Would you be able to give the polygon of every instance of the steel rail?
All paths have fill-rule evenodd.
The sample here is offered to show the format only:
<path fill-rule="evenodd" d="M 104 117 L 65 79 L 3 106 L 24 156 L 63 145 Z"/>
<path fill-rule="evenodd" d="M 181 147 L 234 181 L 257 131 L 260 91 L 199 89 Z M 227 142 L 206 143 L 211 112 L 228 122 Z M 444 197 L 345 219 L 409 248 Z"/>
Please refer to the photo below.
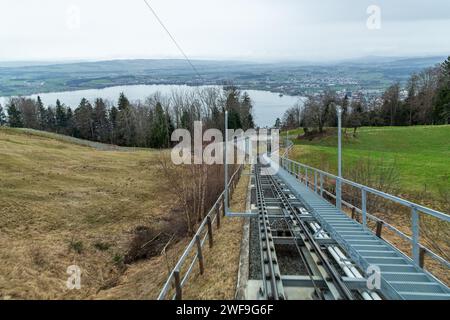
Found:
<path fill-rule="evenodd" d="M 269 300 L 284 300 L 285 296 L 283 290 L 281 279 L 281 275 L 279 270 L 277 257 L 274 248 L 273 239 L 269 222 L 268 214 L 264 198 L 264 192 L 262 188 L 259 170 L 261 166 L 257 165 L 255 167 L 255 176 L 257 204 L 259 215 L 258 220 L 260 251 L 261 265 L 262 279 L 265 297 Z"/>
<path fill-rule="evenodd" d="M 298 237 L 296 235 L 297 232 L 290 226 L 293 224 L 293 220 L 288 220 L 284 214 L 283 216 L 285 221 L 288 226 L 289 230 L 293 236 L 295 245 L 297 250 L 306 269 L 309 277 L 313 285 L 314 289 L 316 293 L 319 298 L 323 298 L 323 294 L 319 289 L 314 278 L 314 276 L 310 266 L 307 261 L 306 257 L 300 248 L 297 241 Z M 269 175 L 269 179 L 271 183 L 272 190 L 277 193 L 278 197 L 281 201 L 281 203 L 286 210 L 290 211 L 290 210 L 285 203 L 285 199 L 282 198 L 281 193 L 272 176 Z M 291 215 L 292 218 L 292 212 Z"/>
<path fill-rule="evenodd" d="M 334 284 L 337 289 L 342 297 L 349 300 L 353 300 L 354 298 L 349 289 L 345 285 L 341 279 L 339 274 L 334 269 L 315 240 L 314 236 L 312 235 L 302 219 L 298 215 L 296 211 L 291 204 L 287 198 L 285 193 L 280 189 L 279 185 L 275 182 L 274 186 L 277 188 L 277 192 L 280 198 L 283 200 L 282 203 L 286 210 L 290 211 L 291 219 L 295 218 L 295 220 L 299 226 L 303 231 L 303 233 L 308 237 L 308 242 L 312 245 L 315 252 L 325 268 L 327 272 L 331 277 Z"/>

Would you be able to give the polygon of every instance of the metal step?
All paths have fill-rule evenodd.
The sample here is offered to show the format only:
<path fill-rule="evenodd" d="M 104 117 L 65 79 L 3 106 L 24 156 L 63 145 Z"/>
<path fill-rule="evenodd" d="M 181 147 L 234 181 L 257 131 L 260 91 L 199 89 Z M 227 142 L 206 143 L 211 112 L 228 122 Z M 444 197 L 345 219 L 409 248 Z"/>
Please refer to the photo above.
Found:
<path fill-rule="evenodd" d="M 350 235 L 342 235 L 343 238 L 348 241 L 357 240 L 365 240 L 363 239 L 369 240 L 373 240 L 371 239 L 378 241 L 376 237 L 374 235 L 364 234 L 358 235 L 354 235 L 348 234 Z"/>
<path fill-rule="evenodd" d="M 359 253 L 364 257 L 394 257 L 398 256 L 398 253 L 394 251 L 390 250 L 391 251 L 372 250 L 359 250 L 358 253 Z"/>
<path fill-rule="evenodd" d="M 346 239 L 346 243 L 347 242 L 350 244 L 356 244 L 360 245 L 367 244 L 379 246 L 382 246 L 382 244 L 380 240 L 376 238 L 372 238 L 374 239 Z"/>
<path fill-rule="evenodd" d="M 397 281 L 393 281 L 388 283 L 398 291 L 409 291 L 419 293 L 444 293 L 444 292 L 441 287 L 441 286 L 436 283 L 426 282 L 407 282 Z"/>
<path fill-rule="evenodd" d="M 389 252 L 393 250 L 392 249 L 388 247 L 381 244 L 356 244 L 352 246 L 355 250 L 359 252 L 360 251 L 368 250 Z"/>
<path fill-rule="evenodd" d="M 382 272 L 382 277 L 388 281 L 403 281 L 407 282 L 411 281 L 416 282 L 425 282 L 429 279 L 428 278 L 424 273 L 414 272 L 409 273 L 407 272 Z"/>
<path fill-rule="evenodd" d="M 395 264 L 384 263 L 375 264 L 380 268 L 382 276 L 385 272 L 389 272 L 404 273 L 402 272 L 410 273 L 417 272 L 417 269 L 413 266 L 411 265 Z"/>
<path fill-rule="evenodd" d="M 380 263 L 383 264 L 391 264 L 408 265 L 409 263 L 402 257 L 384 257 L 368 256 L 364 256 L 365 260 L 370 263 L 376 265 Z"/>
<path fill-rule="evenodd" d="M 400 291 L 402 292 L 398 292 L 404 299 L 411 300 L 450 300 L 450 294 L 446 293 L 426 293 L 416 292 Z"/>
<path fill-rule="evenodd" d="M 350 224 L 348 225 L 332 225 L 335 230 L 340 230 L 343 232 L 354 231 L 352 232 L 358 231 L 362 232 L 366 232 L 366 230 L 365 230 L 360 226 L 354 225 L 350 225 Z"/>

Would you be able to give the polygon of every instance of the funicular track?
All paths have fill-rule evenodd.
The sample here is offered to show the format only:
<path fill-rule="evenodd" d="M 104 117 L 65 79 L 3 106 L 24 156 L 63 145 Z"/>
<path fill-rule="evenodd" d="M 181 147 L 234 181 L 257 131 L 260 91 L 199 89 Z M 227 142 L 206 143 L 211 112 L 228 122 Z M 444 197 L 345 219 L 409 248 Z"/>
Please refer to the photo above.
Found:
<path fill-rule="evenodd" d="M 343 271 L 341 264 L 347 264 L 346 267 L 356 269 L 350 264 L 342 259 L 335 260 L 328 247 L 337 245 L 317 226 L 317 222 L 302 203 L 277 176 L 272 173 L 270 167 L 258 163 L 254 168 L 254 178 L 256 193 L 256 205 L 258 216 L 259 235 L 261 258 L 262 284 L 258 298 L 263 299 L 325 299 L 329 300 L 380 299 L 379 295 L 373 292 L 370 293 L 362 289 L 361 283 L 366 279 L 349 279 Z M 284 246 L 290 246 L 288 252 L 291 259 L 298 260 L 302 267 L 300 271 L 292 274 L 281 269 L 280 263 L 287 251 L 280 249 Z"/>

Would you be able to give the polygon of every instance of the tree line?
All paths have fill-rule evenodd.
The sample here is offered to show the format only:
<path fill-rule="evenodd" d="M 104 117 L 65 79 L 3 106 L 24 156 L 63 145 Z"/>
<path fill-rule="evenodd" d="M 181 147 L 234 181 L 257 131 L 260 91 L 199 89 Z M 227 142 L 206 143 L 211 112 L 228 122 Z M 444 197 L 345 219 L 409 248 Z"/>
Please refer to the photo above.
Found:
<path fill-rule="evenodd" d="M 286 111 L 282 120 L 277 118 L 275 126 L 289 129 L 303 127 L 307 134 L 313 131 L 322 133 L 325 127 L 337 127 L 337 117 L 335 105 L 340 105 L 343 111 L 342 116 L 343 127 L 353 128 L 355 133 L 359 126 L 400 126 L 448 124 L 450 120 L 450 57 L 441 64 L 425 69 L 421 72 L 412 74 L 403 91 L 399 83 L 395 83 L 385 90 L 381 97 L 368 102 L 363 99 L 352 99 L 346 95 L 340 99 L 334 91 L 327 91 L 320 95 L 307 97 L 305 103 L 299 103 Z"/>
<path fill-rule="evenodd" d="M 229 110 L 229 128 L 234 129 L 241 128 L 245 130 L 254 127 L 252 100 L 246 92 L 242 92 L 232 85 L 222 88 L 213 87 L 194 90 L 173 90 L 170 94 L 164 95 L 158 92 L 150 96 L 143 102 L 139 101 L 131 102 L 122 92 L 116 104 L 98 97 L 93 103 L 83 98 L 75 109 L 62 104 L 58 99 L 55 106 L 44 106 L 40 96 L 36 99 L 21 97 L 10 98 L 6 105 L 6 112 L 0 104 L 0 125 L 5 125 L 17 128 L 29 128 L 48 131 L 94 141 L 132 147 L 168 148 L 171 144 L 171 134 L 177 128 L 184 128 L 193 132 L 193 121 L 202 121 L 205 128 L 224 128 L 224 111 Z"/>

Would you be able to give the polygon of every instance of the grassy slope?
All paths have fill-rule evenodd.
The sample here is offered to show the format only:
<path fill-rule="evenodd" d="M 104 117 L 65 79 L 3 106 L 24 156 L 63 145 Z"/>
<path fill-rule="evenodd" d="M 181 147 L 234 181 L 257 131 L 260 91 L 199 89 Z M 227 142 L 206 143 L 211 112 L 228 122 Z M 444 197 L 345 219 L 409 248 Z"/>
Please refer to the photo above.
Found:
<path fill-rule="evenodd" d="M 369 157 L 375 160 L 383 160 L 389 162 L 395 162 L 400 178 L 402 193 L 416 195 L 425 191 L 430 193 L 432 197 L 439 198 L 440 191 L 450 189 L 450 125 L 445 126 L 432 126 L 363 128 L 359 129 L 356 139 L 352 137 L 350 133 L 345 137 L 343 144 L 343 168 L 351 168 L 352 164 L 359 159 Z M 337 139 L 335 135 L 318 140 L 309 141 L 303 140 L 295 140 L 296 145 L 293 156 L 301 162 L 336 173 L 337 153 Z"/>
<path fill-rule="evenodd" d="M 168 261 L 162 256 L 138 262 L 130 266 L 123 272 L 116 267 L 116 260 L 122 257 L 132 229 L 139 225 L 158 225 L 159 221 L 168 220 L 167 214 L 173 205 L 173 200 L 170 196 L 170 185 L 158 169 L 159 153 L 147 150 L 130 150 L 32 130 L 0 128 L 0 228 L 0 243 L 9 245 L 0 245 L 0 299 L 155 299 L 167 277 L 167 263 L 174 265 L 187 244 L 188 238 L 176 243 L 168 252 Z M 239 250 L 242 221 L 238 219 L 223 219 L 221 232 L 215 232 L 214 256 L 205 248 L 205 264 L 207 271 L 204 277 L 195 276 L 196 281 L 191 280 L 187 287 L 187 296 L 191 298 L 233 298 L 239 262 Z M 81 290 L 70 291 L 66 289 L 67 267 L 74 264 L 82 268 Z M 239 194 L 232 198 L 233 209 L 244 210 L 248 177 L 244 176 L 237 189 Z M 81 253 L 76 253 L 71 243 L 81 243 Z M 98 244 L 108 245 L 106 250 L 98 250 Z"/>
<path fill-rule="evenodd" d="M 120 259 L 129 237 L 129 231 L 138 225 L 158 223 L 170 209 L 169 192 L 162 192 L 161 187 L 167 182 L 158 169 L 158 153 L 151 151 L 103 151 L 41 136 L 37 133 L 25 133 L 18 130 L 0 128 L 0 135 L 0 250 L 0 298 L 92 298 L 100 288 L 111 286 L 120 274 L 113 262 Z M 74 263 L 83 269 L 81 290 L 67 291 L 65 284 L 67 277 L 66 268 Z M 97 249 L 99 242 L 110 247 L 103 251 Z M 81 247 L 81 254 L 72 249 Z"/>
<path fill-rule="evenodd" d="M 213 232 L 214 246 L 210 249 L 207 243 L 203 248 L 205 273 L 200 275 L 197 262 L 183 290 L 183 299 L 192 300 L 220 299 L 229 300 L 234 299 L 236 288 L 238 271 L 240 260 L 240 246 L 242 235 L 242 218 L 222 218 L 220 230 L 218 230 L 216 224 L 213 225 Z M 167 261 L 164 256 L 157 257 L 148 262 L 140 262 L 126 272 L 115 287 L 100 292 L 96 297 L 102 299 L 156 299 L 167 278 L 169 272 L 174 266 L 184 251 L 190 239 L 186 239 L 176 245 L 167 255 Z M 242 175 L 235 192 L 231 197 L 231 209 L 237 211 L 244 211 L 246 202 L 249 177 Z M 194 257 L 195 250 L 188 255 L 187 261 L 183 267 L 183 276 L 187 267 Z M 173 289 L 168 296 L 174 294 Z M 166 268 L 161 268 L 162 264 Z"/>

